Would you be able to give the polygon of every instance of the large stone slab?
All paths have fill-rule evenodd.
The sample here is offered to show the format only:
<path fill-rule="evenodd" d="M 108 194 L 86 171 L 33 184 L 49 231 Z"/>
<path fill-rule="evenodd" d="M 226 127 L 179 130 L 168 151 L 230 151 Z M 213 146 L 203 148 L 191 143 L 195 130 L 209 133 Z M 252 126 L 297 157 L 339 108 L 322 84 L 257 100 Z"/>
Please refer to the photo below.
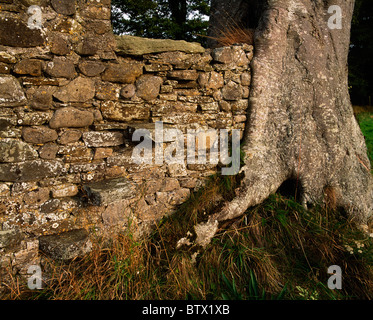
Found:
<path fill-rule="evenodd" d="M 36 181 L 41 180 L 45 178 L 51 177 L 55 177 L 61 174 L 64 168 L 62 163 L 58 161 L 34 160 L 30 160 L 32 161 L 27 161 L 13 164 L 9 163 L 0 163 L 0 181 L 13 182 L 19 182 Z"/>
<path fill-rule="evenodd" d="M 0 20 L 0 44 L 3 45 L 15 47 L 34 47 L 43 45 L 44 39 L 42 35 L 41 30 L 37 29 L 30 29 L 26 24 L 19 20 L 10 17 L 4 18 L 3 16 Z"/>
<path fill-rule="evenodd" d="M 7 107 L 18 106 L 26 103 L 26 98 L 21 86 L 17 80 L 13 76 L 7 75 L 3 75 L 5 76 L 0 77 L 0 107 Z"/>
<path fill-rule="evenodd" d="M 134 184 L 125 178 L 118 178 L 116 179 L 106 180 L 92 183 L 84 185 L 83 188 L 87 193 L 91 203 L 98 206 L 107 205 L 114 202 L 126 199 L 134 198 L 135 194 L 136 188 Z"/>
<path fill-rule="evenodd" d="M 69 260 L 87 253 L 91 250 L 92 244 L 88 236 L 89 236 L 88 232 L 84 229 L 78 229 L 65 232 L 58 234 L 41 236 L 39 239 L 39 249 L 45 254 L 53 259 L 60 260 Z"/>
<path fill-rule="evenodd" d="M 129 55 L 135 55 L 135 56 L 154 53 L 166 52 L 175 51 L 179 51 L 187 53 L 204 53 L 205 49 L 198 43 L 191 42 L 187 42 L 183 40 L 155 39 L 152 39 L 140 37 L 126 35 L 122 36 L 116 36 L 117 46 L 116 50 L 118 54 Z"/>
<path fill-rule="evenodd" d="M 28 144 L 22 141 L 14 139 L 6 138 L 0 140 L 0 162 L 5 162 L 9 163 L 14 162 L 21 162 L 27 160 L 32 160 L 38 157 L 38 152 Z"/>

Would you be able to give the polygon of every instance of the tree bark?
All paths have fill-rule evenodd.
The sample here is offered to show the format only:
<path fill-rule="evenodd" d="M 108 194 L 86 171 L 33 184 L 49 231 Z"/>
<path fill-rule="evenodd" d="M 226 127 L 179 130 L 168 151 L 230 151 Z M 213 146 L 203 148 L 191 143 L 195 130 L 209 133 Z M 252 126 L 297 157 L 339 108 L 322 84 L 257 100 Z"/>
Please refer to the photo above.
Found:
<path fill-rule="evenodd" d="M 349 48 L 351 22 L 355 0 L 267 0 L 255 33 L 255 51 L 252 63 L 252 82 L 249 99 L 250 105 L 243 146 L 245 164 L 241 169 L 244 175 L 237 198 L 225 205 L 221 211 L 209 217 L 209 224 L 238 217 L 244 213 L 248 207 L 261 203 L 272 193 L 276 192 L 285 181 L 293 181 L 297 186 L 301 201 L 306 207 L 324 201 L 326 188 L 335 194 L 336 206 L 343 209 L 359 223 L 365 224 L 372 214 L 373 208 L 373 193 L 371 169 L 364 138 L 354 116 L 348 90 L 348 73 L 347 60 Z M 338 5 L 342 11 L 342 29 L 329 29 L 328 20 L 333 15 L 328 13 L 328 8 L 332 5 Z"/>

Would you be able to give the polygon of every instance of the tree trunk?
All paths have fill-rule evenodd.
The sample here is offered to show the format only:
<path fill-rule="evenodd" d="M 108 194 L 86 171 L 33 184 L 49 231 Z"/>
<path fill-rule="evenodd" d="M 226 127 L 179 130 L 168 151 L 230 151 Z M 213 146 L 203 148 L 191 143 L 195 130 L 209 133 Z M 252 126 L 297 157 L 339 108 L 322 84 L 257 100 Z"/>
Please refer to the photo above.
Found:
<path fill-rule="evenodd" d="M 216 226 L 216 222 L 239 217 L 249 207 L 260 203 L 287 181 L 292 181 L 297 187 L 300 199 L 305 206 L 315 204 L 324 201 L 326 192 L 335 194 L 335 205 L 343 209 L 359 223 L 364 224 L 372 214 L 373 206 L 373 194 L 371 169 L 364 138 L 354 116 L 348 90 L 348 75 L 347 60 L 349 48 L 351 22 L 355 0 L 268 0 L 265 6 L 255 33 L 255 51 L 252 63 L 252 82 L 249 99 L 250 105 L 243 146 L 245 157 L 245 164 L 241 169 L 244 175 L 238 195 L 233 201 L 226 204 L 221 211 L 209 217 L 209 222 L 204 225 Z M 330 29 L 327 24 L 333 14 L 328 13 L 328 8 L 332 5 L 338 5 L 342 11 L 342 29 Z M 197 243 L 203 236 L 197 232 Z"/>

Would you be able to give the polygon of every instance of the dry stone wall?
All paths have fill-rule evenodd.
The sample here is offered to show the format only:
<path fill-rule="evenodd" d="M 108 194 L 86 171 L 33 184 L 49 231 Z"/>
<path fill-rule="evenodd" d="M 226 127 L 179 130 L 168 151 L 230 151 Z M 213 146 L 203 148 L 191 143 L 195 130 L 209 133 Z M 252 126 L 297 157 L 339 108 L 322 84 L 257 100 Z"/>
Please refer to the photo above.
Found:
<path fill-rule="evenodd" d="M 139 232 L 172 211 L 217 170 L 216 164 L 135 164 L 131 157 L 136 143 L 131 140 L 136 129 L 144 128 L 154 133 L 156 120 L 163 122 L 164 128 L 178 128 L 184 133 L 189 129 L 244 129 L 251 77 L 249 65 L 254 47 L 245 44 L 211 50 L 194 43 L 180 41 L 145 39 L 127 36 L 113 36 L 110 21 L 110 0 L 0 0 L 0 251 L 2 268 L 10 261 L 13 268 L 23 270 L 25 266 L 39 259 L 39 250 L 55 258 L 67 259 L 89 250 L 89 233 L 109 234 L 127 226 L 129 220 L 135 223 Z M 173 142 L 165 139 L 164 147 Z"/>

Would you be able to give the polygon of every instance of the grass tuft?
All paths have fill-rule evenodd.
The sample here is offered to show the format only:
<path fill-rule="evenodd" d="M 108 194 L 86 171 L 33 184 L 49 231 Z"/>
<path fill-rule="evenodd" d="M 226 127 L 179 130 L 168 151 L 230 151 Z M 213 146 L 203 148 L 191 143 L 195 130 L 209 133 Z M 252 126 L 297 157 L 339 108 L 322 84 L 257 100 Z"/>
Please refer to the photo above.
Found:
<path fill-rule="evenodd" d="M 285 299 L 373 299 L 373 241 L 341 213 L 325 206 L 315 207 L 311 210 L 306 210 L 291 198 L 286 198 L 278 194 L 271 195 L 265 202 L 248 210 L 244 216 L 225 225 L 208 246 L 192 259 L 192 252 L 190 248 L 176 250 L 175 242 L 196 224 L 204 219 L 204 212 L 209 212 L 219 206 L 221 199 L 233 197 L 236 182 L 234 177 L 223 177 L 213 176 L 206 186 L 191 197 L 186 204 L 182 205 L 177 213 L 161 222 L 148 240 L 136 241 L 130 232 L 121 234 L 109 244 L 97 240 L 92 251 L 84 257 L 65 263 L 60 263 L 44 259 L 43 268 L 48 277 L 44 290 L 31 291 L 19 281 L 14 281 L 14 287 L 6 298 L 13 299 L 155 299 L 237 299 L 242 300 Z M 342 268 L 342 290 L 332 290 L 327 287 L 327 268 L 333 264 Z"/>

